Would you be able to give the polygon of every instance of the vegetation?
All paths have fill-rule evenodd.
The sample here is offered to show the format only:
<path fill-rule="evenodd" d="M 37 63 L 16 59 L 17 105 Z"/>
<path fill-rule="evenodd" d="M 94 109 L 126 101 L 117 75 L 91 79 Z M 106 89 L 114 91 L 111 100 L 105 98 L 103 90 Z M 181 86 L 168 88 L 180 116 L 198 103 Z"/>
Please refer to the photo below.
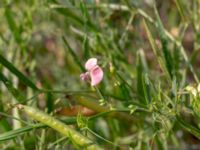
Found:
<path fill-rule="evenodd" d="M 53 149 L 61 150 L 88 149 L 137 150 L 198 149 L 200 145 L 200 88 L 199 79 L 200 71 L 199 67 L 200 61 L 199 57 L 200 43 L 200 0 L 171 0 L 167 1 L 157 0 L 108 0 L 27 0 L 0 0 L 0 7 L 0 130 L 0 149 L 11 150 L 40 150 Z M 95 58 L 99 61 L 89 69 L 84 64 L 91 58 Z M 95 75 L 96 68 L 101 74 Z M 97 78 L 104 76 L 102 80 Z"/>

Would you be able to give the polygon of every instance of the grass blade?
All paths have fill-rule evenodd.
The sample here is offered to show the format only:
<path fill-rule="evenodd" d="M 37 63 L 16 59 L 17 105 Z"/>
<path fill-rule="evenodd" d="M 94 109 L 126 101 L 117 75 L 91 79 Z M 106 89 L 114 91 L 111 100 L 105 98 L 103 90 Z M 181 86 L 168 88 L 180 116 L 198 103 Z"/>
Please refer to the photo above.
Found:
<path fill-rule="evenodd" d="M 33 126 L 29 126 L 23 127 L 18 129 L 3 133 L 4 134 L 0 134 L 0 141 L 3 141 L 12 139 L 17 137 L 22 134 L 27 133 L 27 132 L 32 130 L 36 128 L 41 128 L 46 126 L 42 124 L 37 124 Z"/>
<path fill-rule="evenodd" d="M 168 44 L 167 35 L 166 37 L 164 27 L 163 25 L 160 18 L 158 13 L 157 10 L 156 6 L 154 6 L 154 10 L 156 15 L 156 17 L 158 24 L 158 28 L 160 32 L 159 33 L 160 38 L 162 45 L 162 47 L 163 55 L 165 59 L 165 64 L 169 74 L 172 79 L 173 76 L 174 69 L 173 66 L 174 66 L 172 57 L 170 52 L 168 48 Z"/>
<path fill-rule="evenodd" d="M 0 64 L 1 64 L 5 67 L 15 75 L 17 76 L 20 81 L 29 87 L 35 90 L 39 90 L 32 81 L 28 78 L 15 67 L 8 61 L 0 54 Z"/>
<path fill-rule="evenodd" d="M 186 130 L 195 136 L 199 139 L 200 139 L 200 129 L 199 129 L 184 121 L 180 116 L 176 115 L 176 119 L 181 126 Z"/>
<path fill-rule="evenodd" d="M 143 21 L 146 32 L 147 35 L 153 51 L 157 59 L 160 66 L 160 67 L 164 73 L 169 77 L 167 78 L 170 78 L 169 74 L 165 65 L 165 63 L 161 54 L 160 54 L 157 46 L 153 36 L 150 30 L 148 25 L 144 19 Z"/>
<path fill-rule="evenodd" d="M 17 137 L 30 131 L 34 129 L 37 129 L 47 127 L 45 124 L 38 123 L 33 125 L 28 125 L 24 127 L 21 127 L 21 128 L 10 131 L 0 134 L 0 141 L 10 140 Z M 68 118 L 64 120 L 60 120 L 63 122 L 69 125 L 71 124 L 75 124 L 76 122 L 76 118 Z"/>
<path fill-rule="evenodd" d="M 25 99 L 24 95 L 19 92 L 12 84 L 10 80 L 8 80 L 0 71 L 0 79 L 4 84 L 7 88 L 10 93 L 15 97 L 17 101 L 22 102 L 24 99 L 25 101 Z"/>
<path fill-rule="evenodd" d="M 83 72 L 85 71 L 85 69 L 81 63 L 78 57 L 74 51 L 72 49 L 69 44 L 67 40 L 63 37 L 63 39 L 62 37 L 63 41 L 67 47 L 70 53 L 71 54 L 75 61 Z"/>
<path fill-rule="evenodd" d="M 5 10 L 5 14 L 7 21 L 12 33 L 13 33 L 15 39 L 17 43 L 20 43 L 21 42 L 21 38 L 20 35 L 19 30 L 13 17 L 13 15 L 11 11 L 11 9 L 8 5 Z"/>
<path fill-rule="evenodd" d="M 137 58 L 137 90 L 139 99 L 143 104 L 147 105 L 149 103 L 150 99 L 150 94 L 148 89 L 150 88 L 148 83 L 146 82 L 147 80 L 147 76 L 146 78 L 147 72 L 147 68 L 145 60 L 143 51 L 141 49 L 138 53 Z"/>
<path fill-rule="evenodd" d="M 66 18 L 68 18 L 68 21 L 70 19 L 77 25 L 82 27 L 84 23 L 83 17 L 82 17 L 76 13 L 75 14 L 73 10 L 72 12 L 69 8 L 63 7 L 55 7 L 60 5 L 56 2 L 57 3 L 55 3 L 51 5 L 50 4 L 50 8 L 54 9 L 55 10 L 60 14 L 64 16 Z M 92 22 L 88 20 L 87 25 L 91 29 L 96 32 L 98 31 L 98 29 Z M 62 6 L 61 4 L 60 6 Z"/>

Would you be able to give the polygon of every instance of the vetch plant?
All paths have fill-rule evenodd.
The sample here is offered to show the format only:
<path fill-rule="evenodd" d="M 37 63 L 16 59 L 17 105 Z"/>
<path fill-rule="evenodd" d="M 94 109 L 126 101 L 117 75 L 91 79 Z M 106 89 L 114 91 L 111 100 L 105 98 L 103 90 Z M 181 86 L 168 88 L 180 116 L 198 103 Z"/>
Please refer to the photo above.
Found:
<path fill-rule="evenodd" d="M 0 9 L 0 59 L 0 149 L 20 149 L 24 150 L 35 149 L 41 150 L 46 149 L 108 149 L 112 150 L 121 149 L 125 150 L 132 149 L 161 149 L 166 150 L 177 149 L 192 149 L 200 146 L 200 56 L 200 35 L 200 10 L 200 0 L 178 0 L 161 2 L 153 0 L 151 5 L 144 0 L 140 1 L 102 1 L 98 0 L 92 1 L 68 1 L 64 3 L 60 1 L 46 1 L 41 4 L 40 0 L 28 1 L 12 1 L 4 0 Z M 88 85 L 83 88 L 82 81 L 76 82 L 79 77 Z M 106 64 L 106 69 L 109 73 L 104 72 L 103 64 Z M 47 110 L 47 114 L 39 109 Z"/>
<path fill-rule="evenodd" d="M 22 110 L 33 119 L 39 121 L 44 124 L 49 126 L 57 131 L 71 139 L 76 144 L 82 147 L 83 149 L 83 147 L 87 150 L 103 150 L 99 146 L 88 138 L 84 136 L 72 128 L 71 128 L 53 117 L 35 108 L 19 104 L 17 107 L 18 109 Z"/>
<path fill-rule="evenodd" d="M 97 59 L 95 58 L 90 58 L 90 60 L 89 58 L 85 64 L 85 70 L 86 68 L 87 72 L 81 74 L 80 77 L 83 81 L 90 81 L 91 85 L 91 86 L 95 86 L 99 84 L 102 81 L 103 77 L 103 72 L 102 68 L 98 65 L 97 64 Z"/>

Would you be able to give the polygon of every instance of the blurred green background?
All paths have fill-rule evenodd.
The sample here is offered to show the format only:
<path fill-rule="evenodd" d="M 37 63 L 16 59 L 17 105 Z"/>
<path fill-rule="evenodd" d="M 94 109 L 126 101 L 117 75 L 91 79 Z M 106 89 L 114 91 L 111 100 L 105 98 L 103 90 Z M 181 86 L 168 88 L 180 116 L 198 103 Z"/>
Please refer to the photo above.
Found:
<path fill-rule="evenodd" d="M 0 116 L 0 148 L 8 150 L 15 149 L 24 150 L 69 149 L 78 149 L 70 139 L 62 139 L 59 133 L 50 128 L 44 127 L 37 129 L 25 123 L 36 123 L 33 119 L 10 105 L 21 103 L 38 108 L 69 124 L 73 124 L 73 128 L 100 145 L 104 149 L 128 150 L 135 149 L 165 149 L 174 150 L 179 149 L 192 150 L 199 149 L 200 129 L 200 102 L 198 84 L 199 86 L 200 42 L 200 0 L 170 0 L 166 1 L 158 0 L 78 0 L 0 0 L 0 7 Z M 80 74 L 85 72 L 84 64 L 91 57 L 97 58 L 99 64 L 104 70 L 104 79 L 97 87 L 91 87 L 89 83 L 80 80 Z M 96 116 L 89 121 L 87 115 L 76 112 L 76 107 L 86 107 L 95 112 Z"/>

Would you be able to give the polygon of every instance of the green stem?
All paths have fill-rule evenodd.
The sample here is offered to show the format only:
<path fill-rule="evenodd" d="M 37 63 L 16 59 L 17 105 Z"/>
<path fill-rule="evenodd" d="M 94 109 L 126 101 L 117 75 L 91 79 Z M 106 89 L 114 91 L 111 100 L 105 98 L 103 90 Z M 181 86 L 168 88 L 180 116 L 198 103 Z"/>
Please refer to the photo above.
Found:
<path fill-rule="evenodd" d="M 67 125 L 58 120 L 51 116 L 35 108 L 23 105 L 18 105 L 18 108 L 22 110 L 32 118 L 45 124 L 46 125 L 47 125 L 64 135 L 72 139 L 72 141 L 82 147 L 85 147 L 86 149 L 87 150 L 103 150 L 99 146 L 92 141 L 75 130 L 71 128 Z"/>
<path fill-rule="evenodd" d="M 97 93 L 101 99 L 105 100 L 104 96 L 103 95 L 99 89 L 95 86 L 94 87 Z"/>
<path fill-rule="evenodd" d="M 101 106 L 97 103 L 95 101 L 89 100 L 85 98 L 81 97 L 76 97 L 76 101 L 81 105 L 91 109 L 97 112 L 97 113 L 101 113 L 108 112 L 110 109 L 107 107 Z M 108 115 L 109 117 L 113 117 L 124 121 L 124 120 L 128 122 L 134 122 L 138 121 L 138 119 L 128 114 L 123 112 L 119 112 L 113 111 L 114 112 L 110 112 Z"/>

